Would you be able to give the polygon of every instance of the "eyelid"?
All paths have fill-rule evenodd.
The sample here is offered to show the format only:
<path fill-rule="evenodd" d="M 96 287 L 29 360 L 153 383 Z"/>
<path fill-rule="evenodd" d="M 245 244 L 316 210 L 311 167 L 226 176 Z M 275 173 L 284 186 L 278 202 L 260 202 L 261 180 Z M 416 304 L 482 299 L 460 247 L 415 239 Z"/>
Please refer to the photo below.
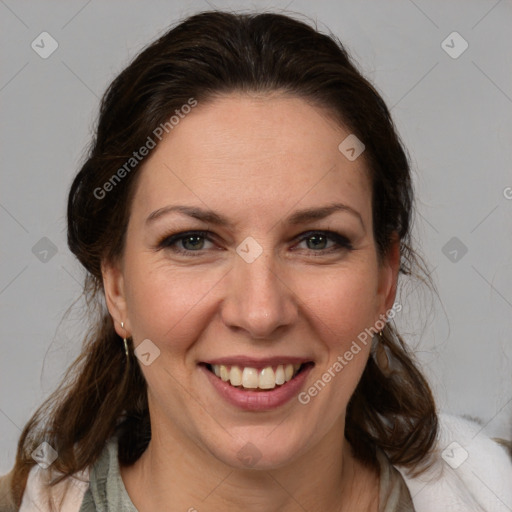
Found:
<path fill-rule="evenodd" d="M 211 241 L 214 236 L 213 232 L 206 230 L 188 230 L 186 231 L 180 231 L 170 235 L 163 236 L 161 240 L 156 244 L 156 249 L 164 249 L 170 247 L 181 240 L 185 239 L 188 237 L 197 236 L 202 237 L 207 240 Z M 185 251 L 188 252 L 201 252 L 199 251 Z"/>
<path fill-rule="evenodd" d="M 335 246 L 328 249 L 315 251 L 309 250 L 314 253 L 316 252 L 320 254 L 324 253 L 325 254 L 333 251 L 340 250 L 341 247 L 347 250 L 353 250 L 353 245 L 349 237 L 335 231 L 329 230 L 322 230 L 310 230 L 300 234 L 298 238 L 299 243 L 305 240 L 314 235 L 318 235 L 324 236 L 334 242 Z"/>
<path fill-rule="evenodd" d="M 178 232 L 163 237 L 155 246 L 155 250 L 169 249 L 178 254 L 182 254 L 194 256 L 200 255 L 204 252 L 211 249 L 190 250 L 177 248 L 177 243 L 189 237 L 197 236 L 213 243 L 216 236 L 213 232 L 206 230 L 188 230 Z M 334 246 L 327 249 L 314 250 L 312 249 L 305 249 L 311 253 L 316 253 L 320 255 L 343 250 L 353 250 L 353 246 L 350 238 L 336 231 L 319 229 L 315 230 L 310 230 L 303 232 L 291 239 L 296 240 L 296 244 L 300 243 L 315 235 L 323 236 L 335 243 Z"/>

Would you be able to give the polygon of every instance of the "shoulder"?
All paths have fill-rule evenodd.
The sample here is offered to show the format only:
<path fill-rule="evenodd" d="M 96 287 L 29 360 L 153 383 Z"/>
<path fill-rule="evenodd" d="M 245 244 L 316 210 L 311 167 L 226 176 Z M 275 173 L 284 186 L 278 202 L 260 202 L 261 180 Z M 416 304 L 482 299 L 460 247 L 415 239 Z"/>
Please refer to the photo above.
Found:
<path fill-rule="evenodd" d="M 40 512 L 48 512 L 55 510 L 62 512 L 79 512 L 91 486 L 100 477 L 106 479 L 105 471 L 117 461 L 117 438 L 114 436 L 105 442 L 104 448 L 96 462 L 81 471 L 75 473 L 52 486 L 48 483 L 60 475 L 50 467 L 45 469 L 37 464 L 30 469 L 21 505 L 19 512 L 32 512 L 36 510 Z"/>
<path fill-rule="evenodd" d="M 16 512 L 16 509 L 14 501 L 11 490 L 11 483 L 13 474 L 13 470 L 7 474 L 0 476 L 0 510 L 4 512 Z"/>
<path fill-rule="evenodd" d="M 49 512 L 52 505 L 57 507 L 57 510 L 64 512 L 78 512 L 81 506 L 84 495 L 88 487 L 89 483 L 88 477 L 89 473 L 88 469 L 76 473 L 53 486 L 49 486 L 49 480 L 57 475 L 53 472 L 50 476 L 50 471 L 41 467 L 37 464 L 30 470 L 21 505 L 19 512 L 30 512 L 36 510 L 43 512 Z"/>
<path fill-rule="evenodd" d="M 504 447 L 483 433 L 483 427 L 474 421 L 442 413 L 439 417 L 439 434 L 433 454 L 433 461 L 428 470 L 416 477 L 410 475 L 404 468 L 397 466 L 409 489 L 417 512 L 431 512 L 443 509 L 454 512 L 471 510 L 477 512 L 509 512 L 512 508 L 512 458 Z"/>

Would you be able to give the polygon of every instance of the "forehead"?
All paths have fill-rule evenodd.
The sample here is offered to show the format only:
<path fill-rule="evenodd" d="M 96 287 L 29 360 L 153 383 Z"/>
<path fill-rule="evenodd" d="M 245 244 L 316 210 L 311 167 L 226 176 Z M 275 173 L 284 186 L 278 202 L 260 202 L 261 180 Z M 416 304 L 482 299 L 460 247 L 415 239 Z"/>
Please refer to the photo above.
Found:
<path fill-rule="evenodd" d="M 227 211 L 273 213 L 281 216 L 284 209 L 303 208 L 342 200 L 360 212 L 362 216 L 371 217 L 371 186 L 363 156 L 351 162 L 337 148 L 351 132 L 332 120 L 320 109 L 299 98 L 281 95 L 250 96 L 245 94 L 229 94 L 197 106 L 179 122 L 153 151 L 144 164 L 138 182 L 134 207 L 141 215 L 174 202 L 187 200 L 192 204 Z"/>

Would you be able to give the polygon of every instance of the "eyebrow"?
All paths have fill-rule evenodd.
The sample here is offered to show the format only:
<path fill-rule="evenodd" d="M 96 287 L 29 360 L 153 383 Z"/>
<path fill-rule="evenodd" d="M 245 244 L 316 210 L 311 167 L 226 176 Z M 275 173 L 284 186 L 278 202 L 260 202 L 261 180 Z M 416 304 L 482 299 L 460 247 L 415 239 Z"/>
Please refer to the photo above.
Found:
<path fill-rule="evenodd" d="M 181 205 L 172 205 L 157 209 L 150 214 L 146 220 L 146 224 L 153 223 L 156 219 L 173 212 L 177 212 L 207 223 L 222 226 L 231 226 L 231 222 L 224 216 L 212 210 L 199 208 L 200 207 Z M 316 220 L 320 220 L 329 216 L 338 211 L 341 211 L 349 213 L 357 218 L 365 230 L 364 223 L 361 214 L 353 208 L 347 205 L 340 203 L 333 203 L 320 207 L 314 207 L 301 210 L 294 212 L 287 220 L 288 224 L 295 225 L 305 223 Z"/>

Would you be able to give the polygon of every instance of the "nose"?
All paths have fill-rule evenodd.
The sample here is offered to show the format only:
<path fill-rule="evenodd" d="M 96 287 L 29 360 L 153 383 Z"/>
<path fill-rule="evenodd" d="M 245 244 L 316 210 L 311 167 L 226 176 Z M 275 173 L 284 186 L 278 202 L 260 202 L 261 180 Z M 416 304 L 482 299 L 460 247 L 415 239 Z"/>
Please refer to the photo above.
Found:
<path fill-rule="evenodd" d="M 257 259 L 250 263 L 237 256 L 227 284 L 227 291 L 221 312 L 223 322 L 232 329 L 245 331 L 253 339 L 271 339 L 281 335 L 286 326 L 290 326 L 296 319 L 298 314 L 296 297 L 292 290 L 293 286 L 284 274 L 283 269 L 272 261 L 272 256 L 264 252 Z"/>

